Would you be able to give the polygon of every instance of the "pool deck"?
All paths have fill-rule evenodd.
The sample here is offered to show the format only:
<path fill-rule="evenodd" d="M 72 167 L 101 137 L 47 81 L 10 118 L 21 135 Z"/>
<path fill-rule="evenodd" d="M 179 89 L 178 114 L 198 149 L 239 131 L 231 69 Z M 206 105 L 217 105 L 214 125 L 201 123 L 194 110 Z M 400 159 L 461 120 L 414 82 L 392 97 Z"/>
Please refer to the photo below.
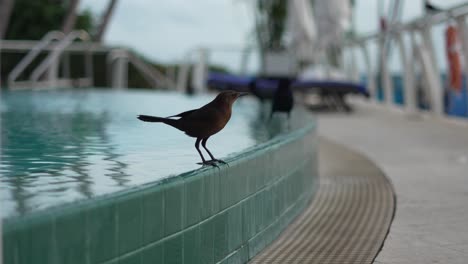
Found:
<path fill-rule="evenodd" d="M 467 263 L 468 253 L 468 121 L 459 122 L 420 115 L 410 115 L 397 111 L 366 103 L 354 103 L 356 112 L 349 114 L 319 114 L 319 132 L 322 136 L 359 152 L 370 158 L 385 174 L 393 183 L 397 200 L 396 214 L 389 233 L 382 250 L 377 257 L 374 263 L 394 264 L 399 263 Z"/>
<path fill-rule="evenodd" d="M 381 248 L 393 218 L 395 206 L 394 192 L 390 183 L 381 170 L 365 157 L 347 148 L 321 138 L 319 148 L 319 161 L 320 175 L 318 192 L 311 203 L 277 239 L 251 261 L 252 264 L 273 263 L 295 263 L 299 264 L 314 263 L 324 264 L 339 263 L 354 263 L 365 264 L 371 263 Z"/>

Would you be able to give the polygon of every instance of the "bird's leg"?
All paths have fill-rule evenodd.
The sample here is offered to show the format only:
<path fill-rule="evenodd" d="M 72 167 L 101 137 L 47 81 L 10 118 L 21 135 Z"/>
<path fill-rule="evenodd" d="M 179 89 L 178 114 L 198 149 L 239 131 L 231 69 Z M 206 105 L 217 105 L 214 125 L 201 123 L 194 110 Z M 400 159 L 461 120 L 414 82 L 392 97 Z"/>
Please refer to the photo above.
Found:
<path fill-rule="evenodd" d="M 207 143 L 208 138 L 203 138 L 201 142 L 203 147 L 207 152 L 208 153 L 212 160 L 212 161 L 219 162 L 223 164 L 228 164 L 222 160 L 216 159 L 212 154 L 207 148 L 206 145 L 206 141 Z"/>
<path fill-rule="evenodd" d="M 201 140 L 201 138 L 197 138 L 195 145 L 196 148 L 202 160 L 202 162 L 197 164 L 206 165 L 210 165 L 214 167 L 218 167 L 217 165 L 212 162 L 214 161 L 206 161 L 202 154 L 202 153 L 199 148 L 199 144 Z"/>

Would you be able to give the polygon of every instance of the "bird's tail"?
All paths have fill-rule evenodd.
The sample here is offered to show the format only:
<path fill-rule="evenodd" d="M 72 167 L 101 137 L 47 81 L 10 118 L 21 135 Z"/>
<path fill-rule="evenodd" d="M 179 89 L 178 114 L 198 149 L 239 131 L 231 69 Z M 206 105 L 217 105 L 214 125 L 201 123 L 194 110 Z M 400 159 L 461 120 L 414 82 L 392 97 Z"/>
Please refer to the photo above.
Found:
<path fill-rule="evenodd" d="M 182 130 L 180 127 L 179 128 L 180 124 L 177 119 L 173 119 L 160 117 L 144 115 L 141 115 L 137 116 L 138 119 L 145 122 L 160 122 L 171 126 L 176 128 L 180 130 Z"/>
<path fill-rule="evenodd" d="M 162 122 L 164 123 L 166 119 L 166 118 L 159 117 L 153 116 L 143 115 L 139 115 L 137 118 L 142 121 L 147 122 Z"/>

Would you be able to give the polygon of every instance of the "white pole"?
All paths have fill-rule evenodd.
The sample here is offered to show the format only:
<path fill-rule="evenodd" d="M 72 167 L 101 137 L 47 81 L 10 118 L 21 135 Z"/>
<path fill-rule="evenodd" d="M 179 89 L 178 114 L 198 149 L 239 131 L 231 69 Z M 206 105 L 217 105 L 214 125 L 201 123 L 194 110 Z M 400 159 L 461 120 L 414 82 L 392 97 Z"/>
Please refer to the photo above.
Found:
<path fill-rule="evenodd" d="M 373 69 L 371 63 L 369 52 L 365 43 L 361 43 L 360 45 L 361 49 L 364 59 L 365 65 L 366 63 L 367 83 L 367 87 L 369 91 L 370 98 L 374 99 L 375 100 L 376 87 L 375 78 L 373 71 Z"/>
<path fill-rule="evenodd" d="M 208 69 L 207 68 L 208 52 L 205 48 L 200 48 L 198 51 L 198 61 L 195 65 L 194 69 L 192 73 L 192 85 L 195 91 L 199 93 L 204 92 L 206 89 L 206 78 Z"/>
<path fill-rule="evenodd" d="M 463 56 L 465 61 L 465 66 L 464 70 L 465 72 L 464 74 L 465 78 L 468 78 L 468 34 L 466 22 L 466 18 L 465 16 L 461 16 L 456 19 L 457 25 L 459 29 L 460 39 L 461 40 Z M 466 112 L 468 115 L 468 87 L 465 87 L 466 103 Z"/>
<path fill-rule="evenodd" d="M 384 95 L 384 99 L 385 103 L 389 106 L 393 104 L 392 86 L 392 82 L 388 68 L 387 56 L 386 56 L 389 45 L 385 45 L 385 39 L 391 37 L 389 36 L 385 37 L 381 37 L 383 38 L 379 41 L 381 53 L 380 54 L 381 72 L 381 76 L 383 85 Z"/>
<path fill-rule="evenodd" d="M 413 68 L 411 62 L 408 58 L 405 45 L 403 39 L 402 34 L 398 33 L 396 36 L 397 43 L 399 47 L 400 54 L 400 58 L 402 63 L 403 69 L 404 85 L 404 89 L 405 105 L 407 112 L 411 113 L 415 111 L 415 105 L 414 90 L 415 92 L 414 83 L 414 75 Z"/>
<path fill-rule="evenodd" d="M 426 25 L 422 30 L 422 43 L 424 47 L 423 51 L 427 53 L 428 57 L 428 60 L 423 59 L 422 62 L 427 70 L 427 76 L 428 86 L 430 87 L 432 96 L 432 110 L 436 116 L 442 116 L 444 112 L 443 103 L 443 95 L 441 82 L 441 78 L 440 74 L 439 69 L 435 55 L 435 51 L 432 39 L 431 30 L 430 25 Z"/>

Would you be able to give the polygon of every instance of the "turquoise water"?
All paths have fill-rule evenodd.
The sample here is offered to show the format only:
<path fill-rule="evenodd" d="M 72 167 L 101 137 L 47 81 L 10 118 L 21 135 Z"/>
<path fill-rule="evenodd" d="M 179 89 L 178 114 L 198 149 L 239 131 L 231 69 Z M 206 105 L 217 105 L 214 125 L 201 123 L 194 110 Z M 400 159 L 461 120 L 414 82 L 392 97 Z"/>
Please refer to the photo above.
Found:
<path fill-rule="evenodd" d="M 0 192 L 1 210 L 4 217 L 25 213 L 58 204 L 92 197 L 160 179 L 198 168 L 199 156 L 194 147 L 195 139 L 185 136 L 182 132 L 161 124 L 145 123 L 135 119 L 138 114 L 166 116 L 199 107 L 210 101 L 215 95 L 190 97 L 173 93 L 164 93 L 149 91 L 71 90 L 33 92 L 29 91 L 1 93 Z M 265 113 L 253 98 L 243 98 L 235 103 L 232 119 L 225 128 L 208 141 L 207 146 L 218 159 L 244 150 L 268 139 L 288 129 L 281 116 L 266 124 L 262 119 Z"/>

